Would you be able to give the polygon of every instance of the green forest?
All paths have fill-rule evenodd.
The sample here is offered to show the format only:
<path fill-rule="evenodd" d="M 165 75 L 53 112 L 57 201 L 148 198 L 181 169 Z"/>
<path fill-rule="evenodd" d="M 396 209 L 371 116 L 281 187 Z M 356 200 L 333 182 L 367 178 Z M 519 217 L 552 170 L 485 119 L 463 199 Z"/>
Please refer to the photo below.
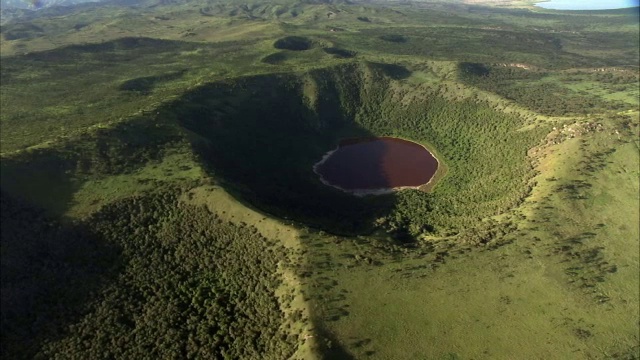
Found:
<path fill-rule="evenodd" d="M 78 224 L 63 224 L 47 217 L 41 212 L 4 194 L 2 199 L 3 247 L 3 290 L 13 295 L 3 306 L 3 355 L 12 358 L 142 358 L 149 356 L 164 358 L 286 358 L 292 354 L 299 335 L 285 329 L 284 304 L 274 295 L 281 282 L 277 269 L 287 258 L 286 249 L 260 235 L 254 227 L 236 225 L 222 220 L 203 207 L 187 206 L 178 202 L 175 189 L 167 189 L 113 203 Z M 26 244 L 23 239 L 38 239 Z M 29 273 L 23 273 L 27 262 Z"/>

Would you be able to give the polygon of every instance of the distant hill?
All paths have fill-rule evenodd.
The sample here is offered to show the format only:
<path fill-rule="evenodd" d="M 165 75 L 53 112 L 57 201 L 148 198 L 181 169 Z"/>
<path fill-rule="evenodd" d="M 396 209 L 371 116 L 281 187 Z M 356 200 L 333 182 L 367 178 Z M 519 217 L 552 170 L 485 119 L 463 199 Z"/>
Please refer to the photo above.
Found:
<path fill-rule="evenodd" d="M 5 24 L 12 20 L 34 15 L 34 11 L 59 6 L 69 6 L 86 3 L 99 2 L 103 0 L 0 0 L 0 23 Z"/>
<path fill-rule="evenodd" d="M 28 21 L 37 17 L 50 16 L 59 16 L 76 10 L 80 7 L 107 6 L 138 7 L 177 6 L 189 3 L 189 5 L 201 4 L 203 14 L 212 16 L 211 9 L 216 8 L 215 13 L 223 9 L 228 13 L 233 13 L 250 18 L 265 18 L 266 9 L 278 8 L 280 13 L 284 7 L 290 10 L 297 6 L 326 4 L 328 5 L 351 4 L 352 0 L 276 0 L 261 4 L 248 5 L 244 0 L 219 0 L 214 3 L 207 0 L 0 0 L 0 24 L 4 25 L 16 21 Z M 294 13 L 299 13 L 299 9 L 295 9 Z"/>
<path fill-rule="evenodd" d="M 18 9 L 27 9 L 34 10 L 56 6 L 67 6 L 74 5 L 82 3 L 91 2 L 98 2 L 101 0 L 0 0 L 0 4 L 3 10 Z"/>

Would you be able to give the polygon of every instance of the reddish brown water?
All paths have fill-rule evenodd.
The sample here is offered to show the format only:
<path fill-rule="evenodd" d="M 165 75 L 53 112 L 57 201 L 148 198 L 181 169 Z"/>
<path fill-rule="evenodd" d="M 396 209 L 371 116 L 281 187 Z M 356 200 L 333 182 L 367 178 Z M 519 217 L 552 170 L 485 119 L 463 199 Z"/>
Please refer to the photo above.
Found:
<path fill-rule="evenodd" d="M 434 156 L 421 145 L 401 139 L 388 137 L 352 139 L 342 141 L 337 149 L 322 161 L 315 165 L 315 170 L 326 184 L 349 191 L 360 190 L 389 189 L 401 187 L 416 187 L 428 183 L 435 173 L 438 167 L 438 163 Z"/>

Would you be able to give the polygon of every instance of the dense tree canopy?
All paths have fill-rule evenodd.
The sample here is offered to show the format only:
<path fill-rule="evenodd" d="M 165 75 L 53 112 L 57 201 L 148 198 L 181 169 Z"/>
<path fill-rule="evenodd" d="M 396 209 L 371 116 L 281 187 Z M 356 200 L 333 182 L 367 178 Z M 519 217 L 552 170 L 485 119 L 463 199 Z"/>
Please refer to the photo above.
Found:
<path fill-rule="evenodd" d="M 19 210 L 3 197 L 3 224 L 14 225 L 2 231 L 3 316 L 3 354 L 13 358 L 143 358 L 149 356 L 161 358 L 259 358 L 282 359 L 292 355 L 298 338 L 285 329 L 284 306 L 274 294 L 282 282 L 277 272 L 279 262 L 287 260 L 286 249 L 261 236 L 255 228 L 225 222 L 204 208 L 188 206 L 178 202 L 174 191 L 163 191 L 151 195 L 131 198 L 107 206 L 79 226 L 88 228 L 96 242 L 83 242 L 82 232 L 50 229 L 52 225 L 48 220 L 29 209 Z M 31 291 L 27 303 L 15 301 L 25 291 Z M 118 257 L 109 256 L 105 249 L 117 249 Z"/>

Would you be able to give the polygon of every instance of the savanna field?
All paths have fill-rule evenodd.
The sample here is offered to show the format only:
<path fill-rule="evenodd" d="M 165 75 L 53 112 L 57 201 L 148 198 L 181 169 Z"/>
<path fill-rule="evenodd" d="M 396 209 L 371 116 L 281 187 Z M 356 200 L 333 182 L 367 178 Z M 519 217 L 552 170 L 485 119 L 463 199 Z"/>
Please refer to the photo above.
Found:
<path fill-rule="evenodd" d="M 405 3 L 386 1 L 110 1 L 41 7 L 3 0 L 0 33 L 0 130 L 2 359 L 640 359 L 639 28 L 638 7 L 596 11 L 549 10 L 534 6 L 534 1 L 442 1 Z M 427 184 L 377 195 L 355 196 L 323 182 L 313 166 L 347 139 L 401 138 L 432 154 L 439 164 Z"/>

